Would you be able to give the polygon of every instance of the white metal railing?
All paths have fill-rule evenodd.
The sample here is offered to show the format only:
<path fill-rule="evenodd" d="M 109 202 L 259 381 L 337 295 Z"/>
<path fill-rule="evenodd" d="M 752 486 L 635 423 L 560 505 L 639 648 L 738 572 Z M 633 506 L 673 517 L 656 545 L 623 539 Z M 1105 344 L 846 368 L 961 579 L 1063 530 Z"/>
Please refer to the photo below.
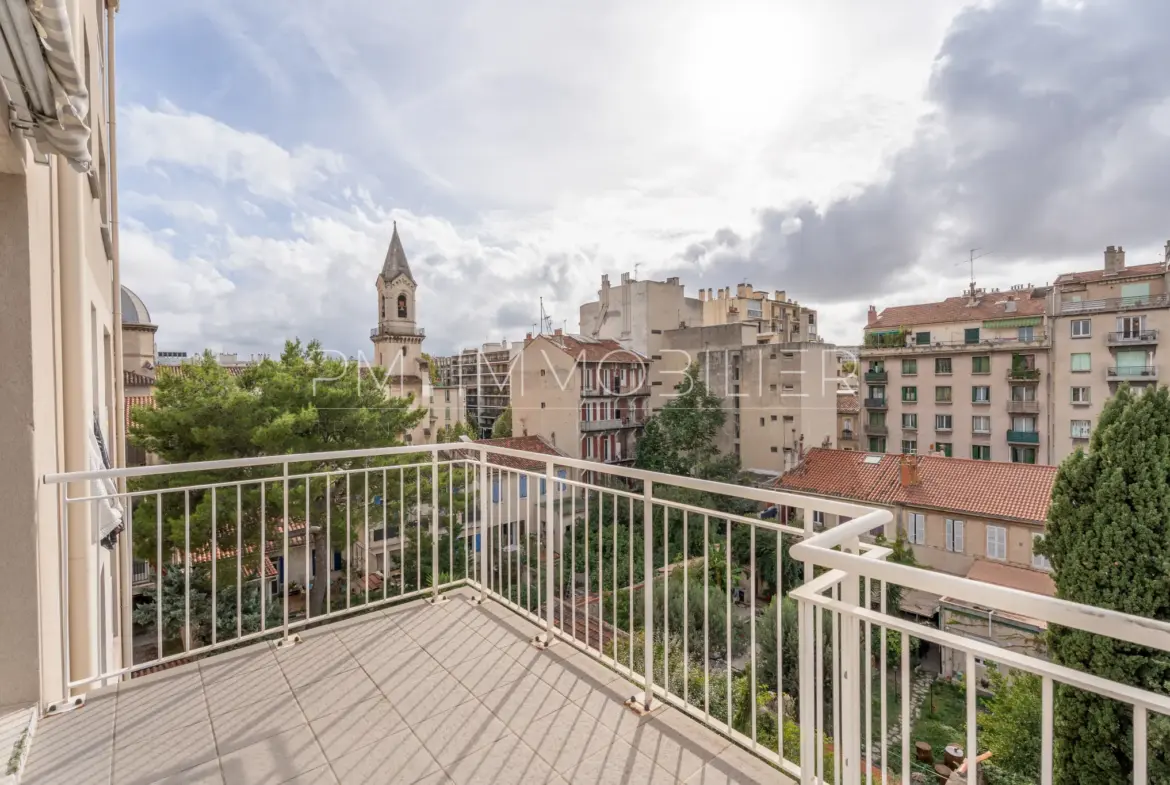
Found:
<path fill-rule="evenodd" d="M 791 592 L 800 604 L 800 651 L 801 695 L 819 684 L 825 641 L 820 626 L 830 625 L 833 647 L 833 696 L 829 706 L 834 716 L 834 756 L 844 783 L 910 781 L 917 762 L 911 757 L 910 654 L 912 640 L 925 641 L 961 656 L 963 664 L 965 723 L 964 745 L 970 767 L 966 782 L 977 782 L 979 739 L 979 662 L 992 663 L 1005 671 L 1035 674 L 1041 678 L 1040 755 L 1036 763 L 1041 785 L 1052 785 L 1054 773 L 1054 687 L 1063 684 L 1126 704 L 1132 709 L 1132 783 L 1146 783 L 1149 754 L 1148 718 L 1151 713 L 1170 715 L 1170 697 L 1113 681 L 1053 663 L 1046 658 L 947 630 L 941 618 L 938 629 L 895 615 L 885 606 L 889 586 L 921 590 L 984 610 L 990 621 L 997 612 L 1088 632 L 1158 650 L 1170 652 L 1170 624 L 887 561 L 887 548 L 865 550 L 860 538 L 872 527 L 860 518 L 804 540 L 792 548 L 793 556 L 821 574 Z M 892 633 L 900 640 L 900 749 L 890 750 L 891 727 L 887 723 L 887 645 L 880 645 L 878 702 L 874 704 L 873 656 L 866 656 L 863 668 L 861 652 L 871 652 L 876 632 L 881 643 Z M 819 714 L 825 707 L 818 699 L 815 705 L 801 701 L 801 729 L 823 728 Z M 813 734 L 802 733 L 802 761 L 816 754 Z M 802 768 L 802 783 L 816 782 L 821 769 Z M 854 642 L 841 647 L 838 657 L 837 640 Z"/>
<path fill-rule="evenodd" d="M 176 660 L 206 656 L 247 641 L 273 637 L 286 646 L 307 626 L 415 597 L 442 603 L 444 592 L 462 584 L 528 618 L 542 629 L 539 644 L 577 648 L 613 668 L 641 689 L 636 704 L 667 703 L 806 783 L 909 782 L 912 771 L 911 641 L 926 641 L 963 657 L 968 688 L 966 749 L 978 751 L 975 658 L 1040 675 L 1044 681 L 1043 784 L 1052 782 L 1052 686 L 1066 683 L 1134 706 L 1135 782 L 1143 783 L 1147 712 L 1170 713 L 1170 698 L 1099 678 L 944 628 L 925 627 L 888 608 L 890 587 L 911 589 L 1170 651 L 1170 625 L 893 563 L 890 549 L 862 540 L 893 522 L 891 512 L 843 501 L 714 482 L 472 443 L 280 456 L 47 476 L 61 497 L 61 633 L 70 652 L 70 635 L 87 636 L 116 624 L 114 611 L 90 600 L 104 594 L 95 569 L 105 546 L 86 536 L 97 495 L 91 481 L 121 477 L 128 524 L 113 547 L 126 563 L 145 562 L 154 582 L 147 588 L 136 580 L 141 568 L 118 573 L 106 591 L 118 597 L 124 629 L 137 643 L 121 661 L 75 655 L 60 662 L 62 681 L 76 692 Z M 370 531 L 394 531 L 395 539 L 368 537 Z"/>

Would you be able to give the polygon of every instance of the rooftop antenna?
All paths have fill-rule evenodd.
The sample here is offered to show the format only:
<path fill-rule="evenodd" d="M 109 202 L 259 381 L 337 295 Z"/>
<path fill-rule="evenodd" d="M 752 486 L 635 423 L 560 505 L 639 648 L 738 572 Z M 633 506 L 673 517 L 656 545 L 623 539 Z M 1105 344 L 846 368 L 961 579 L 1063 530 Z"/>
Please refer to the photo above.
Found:
<path fill-rule="evenodd" d="M 974 270 L 974 261 L 992 253 L 990 250 L 983 253 L 976 255 L 977 251 L 982 250 L 979 248 L 973 248 L 969 250 L 969 259 L 963 262 L 956 263 L 955 267 L 962 264 L 967 264 L 969 267 L 969 295 L 973 297 L 975 295 L 976 285 Z"/>
<path fill-rule="evenodd" d="M 638 280 L 638 272 L 640 265 L 639 263 L 635 263 L 634 266 L 634 277 L 633 275 L 634 280 Z"/>

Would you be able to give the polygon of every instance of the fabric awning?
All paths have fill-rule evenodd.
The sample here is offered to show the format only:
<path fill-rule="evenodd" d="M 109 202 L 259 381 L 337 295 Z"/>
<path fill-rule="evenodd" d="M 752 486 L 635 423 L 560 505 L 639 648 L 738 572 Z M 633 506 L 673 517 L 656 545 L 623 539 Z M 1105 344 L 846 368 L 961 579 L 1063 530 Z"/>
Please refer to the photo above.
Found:
<path fill-rule="evenodd" d="M 9 93 L 18 88 L 22 95 L 11 96 L 26 121 L 31 121 L 31 132 L 38 145 L 65 158 L 75 170 L 87 174 L 94 164 L 90 152 L 89 97 L 85 79 L 78 66 L 73 50 L 73 35 L 65 0 L 0 0 L 0 46 L 6 47 L 0 58 L 13 73 L 7 75 Z"/>
<path fill-rule="evenodd" d="M 1042 322 L 1042 318 L 1038 316 L 1033 316 L 1029 317 L 1021 317 L 991 320 L 985 320 L 982 327 L 995 329 L 1002 328 L 1012 328 L 1032 326 L 1039 326 Z"/>

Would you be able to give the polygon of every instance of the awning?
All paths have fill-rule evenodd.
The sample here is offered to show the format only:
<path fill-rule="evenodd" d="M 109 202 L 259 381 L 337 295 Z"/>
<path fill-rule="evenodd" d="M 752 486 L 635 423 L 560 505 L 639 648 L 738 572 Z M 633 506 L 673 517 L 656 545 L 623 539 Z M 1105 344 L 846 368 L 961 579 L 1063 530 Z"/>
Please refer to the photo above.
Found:
<path fill-rule="evenodd" d="M 84 173 L 91 170 L 88 88 L 73 53 L 73 35 L 64 0 L 0 0 L 0 74 L 8 99 L 16 105 L 16 122 L 27 130 L 42 147 L 65 158 L 75 170 Z"/>
<path fill-rule="evenodd" d="M 1021 317 L 991 320 L 985 320 L 982 327 L 991 329 L 1006 328 L 1012 328 L 1032 326 L 1039 326 L 1042 322 L 1042 318 L 1038 316 Z"/>

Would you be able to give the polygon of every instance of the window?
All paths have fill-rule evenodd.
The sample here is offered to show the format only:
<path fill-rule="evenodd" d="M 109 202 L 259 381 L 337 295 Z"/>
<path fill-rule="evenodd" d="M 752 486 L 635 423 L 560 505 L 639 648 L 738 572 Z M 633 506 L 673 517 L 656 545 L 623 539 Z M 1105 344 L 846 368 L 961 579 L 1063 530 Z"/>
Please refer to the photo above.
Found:
<path fill-rule="evenodd" d="M 1071 356 L 1071 372 L 1089 372 L 1091 369 L 1090 353 L 1073 353 Z"/>
<path fill-rule="evenodd" d="M 766 422 L 765 418 L 764 417 L 760 417 L 759 419 L 759 423 L 761 427 L 765 426 Z"/>
<path fill-rule="evenodd" d="M 921 545 L 925 544 L 926 534 L 926 522 L 925 515 L 920 513 L 908 513 L 908 538 L 912 543 Z"/>
<path fill-rule="evenodd" d="M 935 358 L 935 374 L 948 375 L 952 373 L 952 363 L 951 358 Z"/>
<path fill-rule="evenodd" d="M 972 403 L 985 404 L 990 403 L 990 386 L 972 386 Z"/>
<path fill-rule="evenodd" d="M 971 458 L 977 460 L 991 460 L 990 445 L 973 445 L 971 451 Z"/>
<path fill-rule="evenodd" d="M 885 452 L 886 444 L 884 437 L 870 437 L 868 440 L 868 451 L 872 452 L 881 453 Z"/>
<path fill-rule="evenodd" d="M 949 386 L 935 386 L 936 394 L 935 398 L 936 402 L 945 403 L 950 403 L 952 400 L 952 388 Z"/>
<path fill-rule="evenodd" d="M 947 551 L 958 553 L 964 553 L 964 523 L 962 520 L 946 519 L 946 542 L 945 546 Z"/>
<path fill-rule="evenodd" d="M 1036 448 L 1032 447 L 1025 447 L 1011 446 L 1011 462 L 1017 463 L 1036 464 Z"/>
<path fill-rule="evenodd" d="M 974 344 L 979 342 L 980 336 L 980 329 L 976 327 L 977 328 L 966 328 L 964 331 L 964 344 Z"/>
<path fill-rule="evenodd" d="M 1131 305 L 1135 299 L 1139 302 L 1150 296 L 1150 284 L 1147 282 L 1133 284 L 1123 284 L 1121 288 L 1121 295 L 1123 299 L 1131 299 Z"/>
<path fill-rule="evenodd" d="M 1090 438 L 1091 430 L 1091 420 L 1071 420 L 1071 435 L 1073 439 L 1077 439 L 1086 440 Z"/>
<path fill-rule="evenodd" d="M 972 432 L 978 434 L 988 434 L 991 430 L 991 420 L 990 416 L 982 415 L 980 416 L 972 416 Z"/>
<path fill-rule="evenodd" d="M 1029 342 L 1034 340 L 1034 326 L 1031 326 L 1018 327 L 1018 340 L 1022 342 Z"/>
<path fill-rule="evenodd" d="M 917 388 L 913 386 L 904 386 L 902 389 L 902 402 L 917 402 Z"/>
<path fill-rule="evenodd" d="M 1006 528 L 999 526 L 990 525 L 986 526 L 987 538 L 986 554 L 989 559 L 1006 560 L 1007 556 L 1007 549 Z"/>
<path fill-rule="evenodd" d="M 1027 433 L 1035 433 L 1037 429 L 1036 424 L 1036 418 L 1033 416 L 1016 416 L 1012 418 L 1012 430 Z"/>
<path fill-rule="evenodd" d="M 1071 321 L 1070 326 L 1072 338 L 1087 338 L 1091 336 L 1091 319 L 1076 319 Z"/>
<path fill-rule="evenodd" d="M 901 445 L 901 453 L 906 454 L 913 455 L 917 453 L 917 444 L 916 440 L 902 440 Z"/>
<path fill-rule="evenodd" d="M 527 498 L 528 484 L 528 477 L 524 474 L 519 474 L 519 498 Z"/>
<path fill-rule="evenodd" d="M 913 376 L 917 374 L 917 359 L 902 359 L 902 375 L 907 376 Z"/>
<path fill-rule="evenodd" d="M 878 401 L 885 400 L 885 394 L 886 390 L 885 386 L 870 385 L 869 390 L 869 398 Z"/>
<path fill-rule="evenodd" d="M 398 318 L 403 319 L 407 318 L 407 296 L 403 293 L 398 296 L 397 301 L 397 310 Z"/>
<path fill-rule="evenodd" d="M 1036 400 L 1036 389 L 1034 386 L 1022 385 L 1013 385 L 1010 392 L 1012 401 L 1021 402 L 1030 402 Z"/>
<path fill-rule="evenodd" d="M 948 458 L 953 456 L 953 443 L 940 443 L 935 443 L 935 451 L 941 453 Z"/>
<path fill-rule="evenodd" d="M 870 412 L 868 422 L 869 426 L 884 427 L 886 424 L 886 416 L 885 412 Z"/>
<path fill-rule="evenodd" d="M 777 385 L 775 384 L 770 384 L 770 391 L 773 392 L 777 391 Z"/>
<path fill-rule="evenodd" d="M 942 431 L 952 431 L 953 416 L 949 414 L 936 414 L 935 419 L 935 429 Z"/>
<path fill-rule="evenodd" d="M 972 359 L 972 374 L 986 374 L 990 373 L 990 356 L 974 356 Z"/>
<path fill-rule="evenodd" d="M 777 422 L 777 415 L 774 415 L 774 414 L 770 416 L 771 421 L 775 422 L 776 420 Z"/>
<path fill-rule="evenodd" d="M 931 335 L 929 331 L 924 331 L 915 333 L 915 345 L 929 345 Z"/>
<path fill-rule="evenodd" d="M 498 478 L 493 478 L 492 485 L 492 499 L 493 503 L 498 504 L 500 501 L 500 479 Z"/>
<path fill-rule="evenodd" d="M 902 413 L 902 429 L 916 430 L 918 426 L 918 417 L 917 413 Z"/>
<path fill-rule="evenodd" d="M 542 409 L 546 408 L 546 402 L 542 401 L 541 403 L 541 407 Z M 450 413 L 449 415 L 450 410 L 448 408 L 447 413 L 447 418 L 450 419 Z"/>
<path fill-rule="evenodd" d="M 813 510 L 813 526 L 815 530 L 823 530 L 825 525 L 823 512 L 818 510 Z"/>
<path fill-rule="evenodd" d="M 1075 405 L 1088 405 L 1091 403 L 1090 388 L 1088 387 L 1071 387 L 1071 403 Z"/>
<path fill-rule="evenodd" d="M 770 452 L 773 453 L 777 453 L 779 449 L 775 446 L 771 446 L 770 448 Z"/>
<path fill-rule="evenodd" d="M 1036 545 L 1044 540 L 1044 534 L 1038 533 L 1032 533 L 1032 568 L 1048 571 L 1052 571 L 1052 567 L 1051 563 L 1047 557 L 1041 554 L 1037 553 Z"/>
<path fill-rule="evenodd" d="M 1117 330 L 1120 338 L 1127 339 L 1135 339 L 1140 338 L 1143 326 L 1144 317 L 1138 316 L 1117 317 Z"/>

